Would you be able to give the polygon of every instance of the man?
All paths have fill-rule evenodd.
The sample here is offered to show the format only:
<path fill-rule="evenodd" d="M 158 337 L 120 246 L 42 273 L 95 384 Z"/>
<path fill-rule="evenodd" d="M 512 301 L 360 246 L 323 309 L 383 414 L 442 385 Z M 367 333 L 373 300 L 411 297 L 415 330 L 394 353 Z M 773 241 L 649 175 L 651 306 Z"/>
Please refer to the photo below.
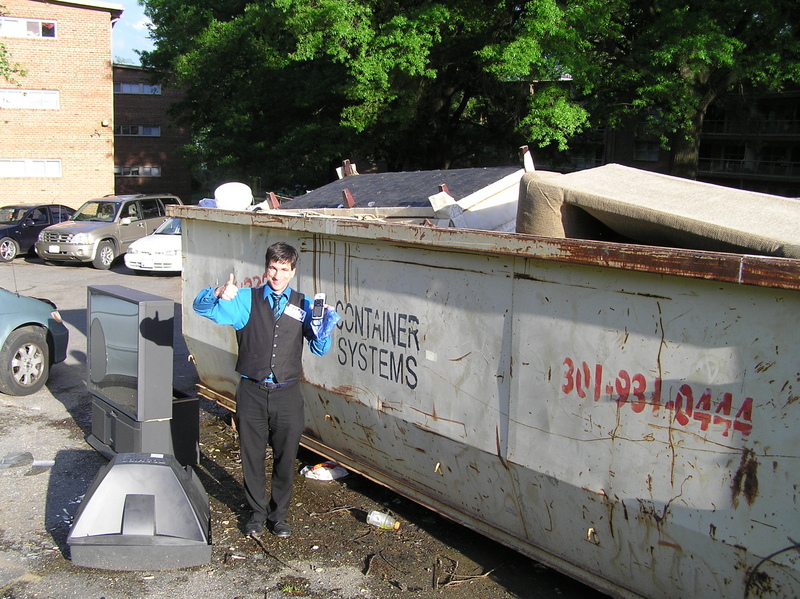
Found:
<path fill-rule="evenodd" d="M 292 534 L 287 518 L 294 477 L 295 462 L 304 425 L 303 397 L 297 382 L 301 378 L 303 345 L 306 339 L 313 354 L 323 356 L 331 347 L 331 337 L 321 331 L 318 322 L 312 325 L 312 300 L 288 286 L 295 275 L 298 253 L 291 245 L 280 242 L 268 247 L 265 258 L 267 285 L 253 289 L 236 287 L 233 273 L 224 285 L 204 288 L 197 296 L 193 305 L 195 312 L 218 323 L 235 327 L 239 351 L 235 370 L 242 376 L 236 394 L 236 421 L 239 434 L 245 493 L 253 514 L 245 527 L 245 534 L 257 536 L 263 533 L 265 524 L 276 537 L 288 537 Z M 267 444 L 273 447 L 272 487 L 269 502 L 266 493 L 265 464 Z M 333 311 L 326 304 L 325 313 Z"/>

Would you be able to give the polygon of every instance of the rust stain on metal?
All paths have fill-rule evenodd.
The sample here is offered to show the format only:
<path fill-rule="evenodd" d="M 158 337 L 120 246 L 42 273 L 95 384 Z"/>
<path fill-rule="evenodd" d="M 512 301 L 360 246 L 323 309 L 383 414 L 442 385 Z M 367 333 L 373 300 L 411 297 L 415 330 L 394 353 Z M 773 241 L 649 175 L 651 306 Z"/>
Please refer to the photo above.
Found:
<path fill-rule="evenodd" d="M 780 585 L 776 587 L 771 576 L 759 569 L 763 564 L 772 562 L 773 558 L 785 553 L 800 553 L 800 544 L 794 542 L 790 545 L 780 549 L 762 558 L 757 565 L 748 571 L 745 583 L 744 598 L 746 599 L 751 596 L 758 597 L 770 597 L 779 596 L 781 588 Z"/>
<path fill-rule="evenodd" d="M 775 365 L 776 361 L 771 361 L 773 362 L 762 362 L 758 363 L 755 367 L 755 371 L 759 373 L 761 373 L 765 372 Z"/>
<path fill-rule="evenodd" d="M 659 540 L 657 545 L 671 548 L 677 551 L 682 551 L 682 547 L 679 545 L 675 543 L 668 542 L 663 540 Z"/>
<path fill-rule="evenodd" d="M 768 574 L 762 571 L 755 571 L 748 576 L 744 598 L 751 596 L 758 597 L 767 597 L 774 596 L 773 585 L 773 580 Z"/>
<path fill-rule="evenodd" d="M 215 391 L 211 388 L 202 384 L 197 385 L 199 395 L 224 407 L 232 412 L 236 412 L 236 403 L 234 395 L 225 394 L 221 394 Z"/>
<path fill-rule="evenodd" d="M 800 259 L 670 248 L 577 239 L 547 238 L 516 233 L 512 236 L 502 232 L 480 231 L 465 237 L 464 230 L 415 225 L 368 222 L 350 219 L 309 219 L 305 215 L 265 213 L 244 215 L 234 211 L 213 209 L 213 217 L 209 210 L 191 206 L 180 206 L 171 210 L 173 215 L 190 220 L 195 219 L 229 223 L 290 230 L 298 230 L 325 235 L 331 221 L 335 221 L 336 234 L 341 237 L 354 236 L 389 242 L 395 245 L 423 245 L 448 251 L 484 253 L 489 247 L 493 255 L 503 255 L 634 271 L 730 282 L 737 284 L 800 290 Z"/>
<path fill-rule="evenodd" d="M 738 507 L 738 499 L 739 495 L 743 495 L 749 506 L 753 504 L 758 495 L 758 483 L 757 474 L 758 462 L 752 449 L 744 447 L 740 463 L 731 483 L 732 500 L 734 507 Z"/>
<path fill-rule="evenodd" d="M 357 395 L 357 388 L 352 386 L 346 385 L 341 385 L 343 386 L 338 386 L 331 389 L 331 392 L 343 398 L 348 401 L 354 401 L 358 402 Z"/>
<path fill-rule="evenodd" d="M 437 422 L 445 422 L 460 425 L 466 436 L 466 427 L 463 422 L 458 420 L 443 418 L 437 415 L 434 409 L 434 413 L 429 413 L 419 409 L 413 406 L 409 406 L 410 409 L 415 411 Z M 423 430 L 428 430 L 427 428 L 420 426 Z"/>
<path fill-rule="evenodd" d="M 510 470 L 509 465 L 505 457 L 501 444 L 499 427 L 495 425 L 495 436 L 496 454 L 501 464 L 506 470 Z"/>

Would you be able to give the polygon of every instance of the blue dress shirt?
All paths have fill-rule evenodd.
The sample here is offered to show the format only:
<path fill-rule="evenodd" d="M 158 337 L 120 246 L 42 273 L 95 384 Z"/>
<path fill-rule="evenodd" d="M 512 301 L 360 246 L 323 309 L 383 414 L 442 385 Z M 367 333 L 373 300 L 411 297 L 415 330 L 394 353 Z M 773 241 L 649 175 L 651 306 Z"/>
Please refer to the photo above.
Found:
<path fill-rule="evenodd" d="M 215 286 L 202 289 L 193 302 L 193 308 L 196 313 L 209 319 L 218 324 L 233 326 L 237 330 L 243 328 L 249 320 L 252 302 L 252 288 L 240 288 L 236 296 L 231 300 L 221 300 L 214 295 Z M 312 353 L 319 356 L 325 355 L 330 349 L 332 342 L 330 335 L 322 339 L 317 339 L 311 325 L 311 314 L 314 300 L 303 294 L 302 307 L 306 314 L 303 323 L 303 334 Z M 271 307 L 274 307 L 271 288 L 267 284 L 263 288 L 264 296 L 269 302 Z M 286 299 L 282 302 L 285 307 L 289 299 L 291 288 L 287 287 L 282 294 Z"/>

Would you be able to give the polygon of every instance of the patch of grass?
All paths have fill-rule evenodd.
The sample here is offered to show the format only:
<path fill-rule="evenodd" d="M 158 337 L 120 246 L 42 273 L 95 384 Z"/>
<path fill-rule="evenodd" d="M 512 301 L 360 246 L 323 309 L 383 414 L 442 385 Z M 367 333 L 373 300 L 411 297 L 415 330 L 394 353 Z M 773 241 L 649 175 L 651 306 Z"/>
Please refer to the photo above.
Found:
<path fill-rule="evenodd" d="M 309 589 L 310 585 L 308 580 L 300 577 L 287 576 L 281 580 L 278 586 L 279 589 L 284 595 L 298 597 L 305 597 L 310 595 Z"/>

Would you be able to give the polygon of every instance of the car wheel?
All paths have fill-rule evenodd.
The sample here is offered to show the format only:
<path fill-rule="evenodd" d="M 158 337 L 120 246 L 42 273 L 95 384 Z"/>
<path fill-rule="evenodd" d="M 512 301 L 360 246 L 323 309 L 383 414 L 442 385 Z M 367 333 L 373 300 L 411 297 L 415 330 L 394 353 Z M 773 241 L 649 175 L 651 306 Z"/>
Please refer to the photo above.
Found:
<path fill-rule="evenodd" d="M 15 240 L 9 237 L 0 239 L 0 261 L 7 262 L 11 261 L 19 254 L 19 246 Z"/>
<path fill-rule="evenodd" d="M 105 270 L 109 269 L 111 265 L 117 256 L 114 246 L 110 241 L 102 241 L 99 245 L 94 259 L 92 262 L 93 266 L 98 269 Z"/>
<path fill-rule="evenodd" d="M 6 339 L 5 343 L 0 351 L 0 391 L 7 394 L 20 396 L 33 394 L 42 388 L 49 376 L 49 350 L 43 328 L 30 326 L 20 328 L 11 332 Z"/>

